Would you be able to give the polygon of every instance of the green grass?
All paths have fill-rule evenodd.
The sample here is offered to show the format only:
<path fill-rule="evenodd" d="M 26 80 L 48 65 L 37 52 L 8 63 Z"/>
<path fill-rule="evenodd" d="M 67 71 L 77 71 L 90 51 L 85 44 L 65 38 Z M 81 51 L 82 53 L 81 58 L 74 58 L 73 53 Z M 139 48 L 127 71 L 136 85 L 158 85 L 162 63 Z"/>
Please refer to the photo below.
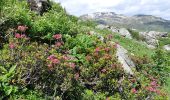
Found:
<path fill-rule="evenodd" d="M 144 43 L 140 42 L 139 42 L 135 39 L 130 39 L 123 37 L 117 33 L 113 33 L 109 30 L 104 30 L 96 29 L 93 31 L 97 31 L 96 32 L 101 34 L 104 35 L 104 36 L 109 34 L 113 34 L 114 38 L 113 36 L 113 41 L 116 42 L 117 42 L 126 49 L 128 50 L 128 52 L 132 53 L 137 56 L 139 57 L 146 56 L 150 58 L 151 58 L 152 54 L 153 56 L 154 50 L 149 49 Z"/>
<path fill-rule="evenodd" d="M 155 51 L 148 48 L 147 47 L 145 44 L 141 43 L 140 43 L 137 41 L 133 39 L 131 39 L 125 38 L 115 33 L 114 36 L 114 37 L 113 41 L 116 42 L 117 42 L 131 53 L 132 53 L 137 56 L 141 57 L 144 56 L 144 55 L 149 57 L 150 58 L 154 52 Z"/>

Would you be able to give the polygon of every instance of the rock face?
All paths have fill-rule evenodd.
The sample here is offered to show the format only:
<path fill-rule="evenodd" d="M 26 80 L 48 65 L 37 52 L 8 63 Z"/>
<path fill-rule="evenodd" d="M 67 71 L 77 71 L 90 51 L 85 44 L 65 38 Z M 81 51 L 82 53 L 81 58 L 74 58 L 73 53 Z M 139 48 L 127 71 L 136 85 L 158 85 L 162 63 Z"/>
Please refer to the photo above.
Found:
<path fill-rule="evenodd" d="M 170 51 L 170 44 L 166 45 L 163 47 L 163 48 L 168 51 Z"/>
<path fill-rule="evenodd" d="M 122 64 L 122 66 L 127 73 L 132 74 L 133 74 L 133 72 L 131 68 L 135 67 L 135 65 L 133 61 L 129 58 L 127 53 L 129 52 L 121 46 L 119 45 L 117 45 L 117 51 L 116 56 L 118 57 L 118 61 Z"/>
<path fill-rule="evenodd" d="M 115 33 L 118 33 L 123 36 L 127 38 L 132 39 L 132 37 L 130 33 L 126 28 L 122 28 L 114 27 L 106 25 L 104 25 L 100 24 L 96 26 L 96 28 L 101 29 L 107 29 Z"/>
<path fill-rule="evenodd" d="M 27 0 L 28 3 L 31 10 L 36 12 L 41 15 L 48 10 L 51 6 L 49 0 Z"/>
<path fill-rule="evenodd" d="M 127 38 L 132 39 L 132 37 L 130 33 L 127 29 L 123 28 L 118 29 L 117 27 L 117 29 L 113 27 L 111 27 L 112 32 L 116 32 L 123 36 Z"/>
<path fill-rule="evenodd" d="M 166 32 L 161 32 L 151 31 L 149 32 L 139 32 L 139 36 L 140 34 L 145 40 L 145 41 L 148 45 L 148 47 L 153 48 L 155 48 L 158 44 L 158 38 L 161 38 L 168 37 L 168 33 Z"/>

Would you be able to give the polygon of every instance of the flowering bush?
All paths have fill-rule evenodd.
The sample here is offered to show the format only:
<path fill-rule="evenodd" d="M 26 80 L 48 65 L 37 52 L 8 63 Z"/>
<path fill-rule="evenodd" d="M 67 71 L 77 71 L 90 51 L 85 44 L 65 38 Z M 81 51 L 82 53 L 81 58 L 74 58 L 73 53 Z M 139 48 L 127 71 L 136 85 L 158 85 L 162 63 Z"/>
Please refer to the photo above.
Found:
<path fill-rule="evenodd" d="M 129 100 L 155 99 L 162 100 L 160 99 L 166 100 L 167 99 L 162 86 L 166 77 L 164 77 L 165 68 L 164 66 L 168 64 L 163 62 L 165 59 L 161 52 L 157 51 L 155 55 L 151 61 L 145 58 L 132 57 L 136 64 L 136 70 L 134 70 L 134 75 L 130 75 L 124 72 L 122 65 L 118 61 L 116 55 L 117 43 L 109 42 L 112 41 L 114 36 L 112 34 L 106 35 L 104 41 L 101 41 L 97 36 L 83 32 L 78 35 L 79 29 L 78 20 L 73 16 L 69 16 L 60 5 L 54 5 L 50 11 L 41 16 L 37 16 L 31 13 L 24 3 L 26 2 L 21 2 L 23 6 L 17 6 L 19 8 L 14 16 L 14 23 L 7 35 L 7 42 L 2 45 L 4 45 L 0 52 L 0 91 L 1 99 L 9 99 L 13 98 L 20 99 L 17 95 L 25 95 L 31 91 L 38 95 L 42 93 L 41 97 L 48 99 L 62 99 L 67 100 L 71 99 L 76 100 L 99 100 L 103 99 L 110 100 L 118 100 L 122 99 Z M 46 39 L 50 41 L 44 41 L 41 39 Z M 26 9 L 24 11 L 20 8 Z"/>

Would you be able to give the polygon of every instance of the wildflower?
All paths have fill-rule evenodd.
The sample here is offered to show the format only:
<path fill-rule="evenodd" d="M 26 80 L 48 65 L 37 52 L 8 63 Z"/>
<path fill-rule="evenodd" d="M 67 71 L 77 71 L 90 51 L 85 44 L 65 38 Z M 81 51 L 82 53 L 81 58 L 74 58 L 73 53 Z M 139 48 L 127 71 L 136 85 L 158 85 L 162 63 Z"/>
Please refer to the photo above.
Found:
<path fill-rule="evenodd" d="M 91 56 L 87 55 L 86 58 L 87 61 L 89 61 L 93 58 Z"/>
<path fill-rule="evenodd" d="M 149 84 L 152 86 L 157 86 L 157 82 L 155 81 L 153 81 Z"/>
<path fill-rule="evenodd" d="M 60 42 L 56 42 L 55 45 L 57 47 L 59 47 L 63 44 Z"/>
<path fill-rule="evenodd" d="M 58 40 L 59 39 L 63 38 L 62 37 L 62 35 L 60 34 L 56 34 L 52 36 L 54 37 L 53 38 Z"/>
<path fill-rule="evenodd" d="M 57 59 L 53 59 L 51 60 L 53 64 L 57 64 L 61 62 Z"/>
<path fill-rule="evenodd" d="M 47 59 L 47 60 L 51 60 L 57 58 L 53 55 L 50 55 Z"/>
<path fill-rule="evenodd" d="M 114 37 L 112 36 L 114 35 L 110 34 L 106 37 L 110 40 Z"/>
<path fill-rule="evenodd" d="M 79 73 L 76 73 L 74 76 L 74 77 L 77 81 L 79 78 Z"/>
<path fill-rule="evenodd" d="M 147 89 L 146 90 L 150 91 L 151 92 L 156 92 L 156 89 L 150 86 L 145 88 Z"/>
<path fill-rule="evenodd" d="M 107 47 L 108 48 L 103 49 L 107 52 L 111 49 Z"/>
<path fill-rule="evenodd" d="M 134 87 L 133 89 L 132 87 L 131 92 L 135 94 L 136 92 L 137 94 L 137 91 Z"/>
<path fill-rule="evenodd" d="M 10 43 L 9 45 L 10 49 L 14 49 L 15 48 L 15 44 L 14 43 Z"/>
<path fill-rule="evenodd" d="M 49 70 L 52 70 L 53 68 L 52 64 L 49 64 L 48 67 Z"/>
<path fill-rule="evenodd" d="M 101 72 L 105 73 L 107 70 L 106 69 L 102 69 Z"/>
<path fill-rule="evenodd" d="M 135 83 L 137 81 L 134 79 L 132 79 L 131 82 Z"/>
<path fill-rule="evenodd" d="M 51 55 L 46 59 L 49 60 L 54 64 L 57 64 L 61 62 L 53 55 Z"/>
<path fill-rule="evenodd" d="M 99 52 L 100 50 L 100 48 L 98 46 L 95 50 L 95 52 Z"/>
<path fill-rule="evenodd" d="M 17 39 L 21 38 L 21 35 L 18 33 L 16 33 L 15 36 L 15 38 L 19 38 Z"/>
<path fill-rule="evenodd" d="M 17 29 L 22 32 L 23 32 L 27 31 L 25 30 L 29 28 L 25 26 L 18 26 L 18 28 Z"/>
<path fill-rule="evenodd" d="M 160 90 L 156 90 L 156 93 L 159 95 L 161 95 L 161 91 Z"/>
<path fill-rule="evenodd" d="M 74 69 L 76 65 L 74 64 L 76 63 L 70 63 L 70 65 L 69 63 L 70 67 Z"/>
<path fill-rule="evenodd" d="M 104 59 L 108 60 L 112 58 L 111 57 L 109 54 L 105 54 L 104 57 Z"/>
<path fill-rule="evenodd" d="M 23 34 L 22 33 L 21 38 L 26 38 L 26 36 L 27 35 Z"/>
<path fill-rule="evenodd" d="M 120 45 L 119 44 L 117 41 L 114 45 L 114 48 L 116 48 Z"/>

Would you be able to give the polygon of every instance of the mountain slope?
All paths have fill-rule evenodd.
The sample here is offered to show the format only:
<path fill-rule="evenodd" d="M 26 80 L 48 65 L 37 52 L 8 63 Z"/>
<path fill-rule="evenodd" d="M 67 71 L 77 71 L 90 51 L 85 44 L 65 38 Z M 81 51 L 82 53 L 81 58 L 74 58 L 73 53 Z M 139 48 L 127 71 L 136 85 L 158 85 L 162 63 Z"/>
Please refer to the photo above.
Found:
<path fill-rule="evenodd" d="M 131 28 L 137 29 L 141 31 L 153 31 L 151 30 L 160 31 L 165 31 L 170 32 L 170 21 L 168 20 L 162 19 L 164 18 L 157 17 L 150 15 L 142 15 L 126 16 L 121 14 L 117 14 L 113 12 L 95 12 L 97 13 L 88 14 L 80 16 L 81 19 L 84 20 L 93 20 L 100 24 L 112 25 L 116 27 L 120 27 Z"/>

